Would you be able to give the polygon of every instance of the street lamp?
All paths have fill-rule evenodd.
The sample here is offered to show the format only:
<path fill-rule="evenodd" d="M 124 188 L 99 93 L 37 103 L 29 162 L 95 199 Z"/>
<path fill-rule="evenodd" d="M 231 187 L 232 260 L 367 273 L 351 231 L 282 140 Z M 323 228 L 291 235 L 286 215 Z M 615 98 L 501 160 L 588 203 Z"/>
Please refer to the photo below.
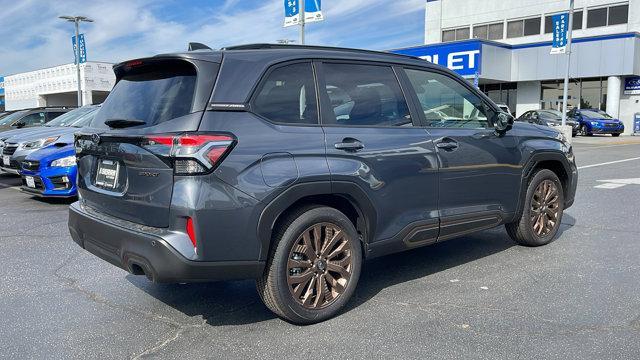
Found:
<path fill-rule="evenodd" d="M 81 87 L 80 64 L 80 55 L 79 32 L 79 23 L 84 21 L 85 22 L 93 22 L 93 20 L 87 17 L 83 16 L 59 16 L 59 18 L 67 21 L 75 23 L 75 41 L 76 53 L 75 55 L 76 59 L 77 81 L 78 86 L 77 95 L 78 107 L 82 107 L 82 92 Z"/>

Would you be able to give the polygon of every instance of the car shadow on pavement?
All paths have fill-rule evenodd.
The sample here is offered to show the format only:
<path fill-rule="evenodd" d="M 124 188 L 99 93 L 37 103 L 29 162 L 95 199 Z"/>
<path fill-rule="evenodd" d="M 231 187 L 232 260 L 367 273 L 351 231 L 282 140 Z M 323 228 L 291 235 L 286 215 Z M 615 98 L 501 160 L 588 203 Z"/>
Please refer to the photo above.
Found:
<path fill-rule="evenodd" d="M 422 278 L 499 253 L 517 245 L 511 240 L 503 227 L 494 229 L 428 246 L 366 261 L 363 267 L 356 293 L 343 312 L 348 312 L 367 302 L 385 288 Z M 202 316 L 210 326 L 251 324 L 276 318 L 262 303 L 256 291 L 254 281 L 223 282 L 180 284 L 152 284 L 144 276 L 127 275 L 127 281 L 165 304 L 174 308 L 190 317 Z M 558 236 L 575 224 L 575 219 L 566 213 Z"/>
<path fill-rule="evenodd" d="M 0 190 L 11 187 L 20 186 L 22 185 L 22 181 L 20 176 L 12 175 L 13 174 L 0 173 Z"/>

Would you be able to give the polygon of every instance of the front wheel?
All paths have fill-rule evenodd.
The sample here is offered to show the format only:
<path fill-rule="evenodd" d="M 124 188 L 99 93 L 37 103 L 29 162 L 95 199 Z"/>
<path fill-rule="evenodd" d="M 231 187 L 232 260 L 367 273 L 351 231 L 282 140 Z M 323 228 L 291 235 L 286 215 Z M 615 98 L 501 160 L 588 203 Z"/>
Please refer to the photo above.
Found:
<path fill-rule="evenodd" d="M 353 224 L 342 212 L 330 207 L 317 206 L 300 209 L 289 215 L 276 230 L 273 247 L 263 277 L 257 281 L 257 289 L 265 305 L 278 316 L 293 323 L 300 324 L 310 324 L 325 320 L 337 314 L 349 300 L 355 290 L 361 269 L 362 253 L 358 235 Z"/>
<path fill-rule="evenodd" d="M 522 245 L 529 246 L 537 246 L 544 245 L 552 241 L 558 232 L 563 215 L 564 201 L 563 189 L 560 181 L 557 175 L 553 172 L 547 169 L 541 169 L 534 174 L 528 185 L 523 207 L 520 212 L 520 217 L 515 221 L 505 225 L 507 232 L 514 241 Z"/>
<path fill-rule="evenodd" d="M 619 137 L 620 135 L 620 133 L 615 133 L 611 135 L 614 137 Z"/>

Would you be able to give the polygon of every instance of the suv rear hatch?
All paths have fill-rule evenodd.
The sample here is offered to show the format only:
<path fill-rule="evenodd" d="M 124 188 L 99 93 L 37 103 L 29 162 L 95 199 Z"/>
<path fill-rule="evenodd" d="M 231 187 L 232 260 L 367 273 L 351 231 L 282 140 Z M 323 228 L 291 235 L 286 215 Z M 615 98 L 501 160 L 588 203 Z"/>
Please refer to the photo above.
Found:
<path fill-rule="evenodd" d="M 225 140 L 220 138 L 204 139 L 191 133 L 198 129 L 200 121 L 209 101 L 220 63 L 190 58 L 165 56 L 131 61 L 115 65 L 116 84 L 89 127 L 76 134 L 75 143 L 78 162 L 78 187 L 83 203 L 100 212 L 143 225 L 155 227 L 168 227 L 174 175 L 190 170 L 208 171 L 211 167 L 197 165 L 211 165 L 204 161 L 196 161 L 190 165 L 175 159 L 185 154 L 194 158 L 210 141 Z"/>

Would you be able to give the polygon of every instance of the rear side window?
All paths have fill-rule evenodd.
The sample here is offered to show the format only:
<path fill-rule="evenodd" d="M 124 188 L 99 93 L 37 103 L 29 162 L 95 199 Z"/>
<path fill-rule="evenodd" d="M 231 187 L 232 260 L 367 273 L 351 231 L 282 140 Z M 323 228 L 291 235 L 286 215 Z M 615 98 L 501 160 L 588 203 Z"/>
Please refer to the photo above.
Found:
<path fill-rule="evenodd" d="M 278 67 L 269 73 L 259 89 L 252 105 L 252 111 L 276 123 L 293 124 L 318 124 L 316 93 L 314 78 L 311 63 L 297 63 Z"/>
<path fill-rule="evenodd" d="M 326 84 L 326 90 L 334 118 L 327 119 L 329 123 L 351 126 L 412 126 L 412 122 L 407 105 L 396 77 L 390 66 L 324 63 L 323 68 Z"/>
<path fill-rule="evenodd" d="M 117 119 L 128 120 L 143 120 L 148 127 L 189 114 L 192 108 L 196 86 L 196 69 L 190 64 L 183 61 L 164 61 L 159 63 L 132 64 L 130 68 L 126 69 L 103 104 L 91 125 L 95 127 L 104 127 L 104 121 Z"/>

